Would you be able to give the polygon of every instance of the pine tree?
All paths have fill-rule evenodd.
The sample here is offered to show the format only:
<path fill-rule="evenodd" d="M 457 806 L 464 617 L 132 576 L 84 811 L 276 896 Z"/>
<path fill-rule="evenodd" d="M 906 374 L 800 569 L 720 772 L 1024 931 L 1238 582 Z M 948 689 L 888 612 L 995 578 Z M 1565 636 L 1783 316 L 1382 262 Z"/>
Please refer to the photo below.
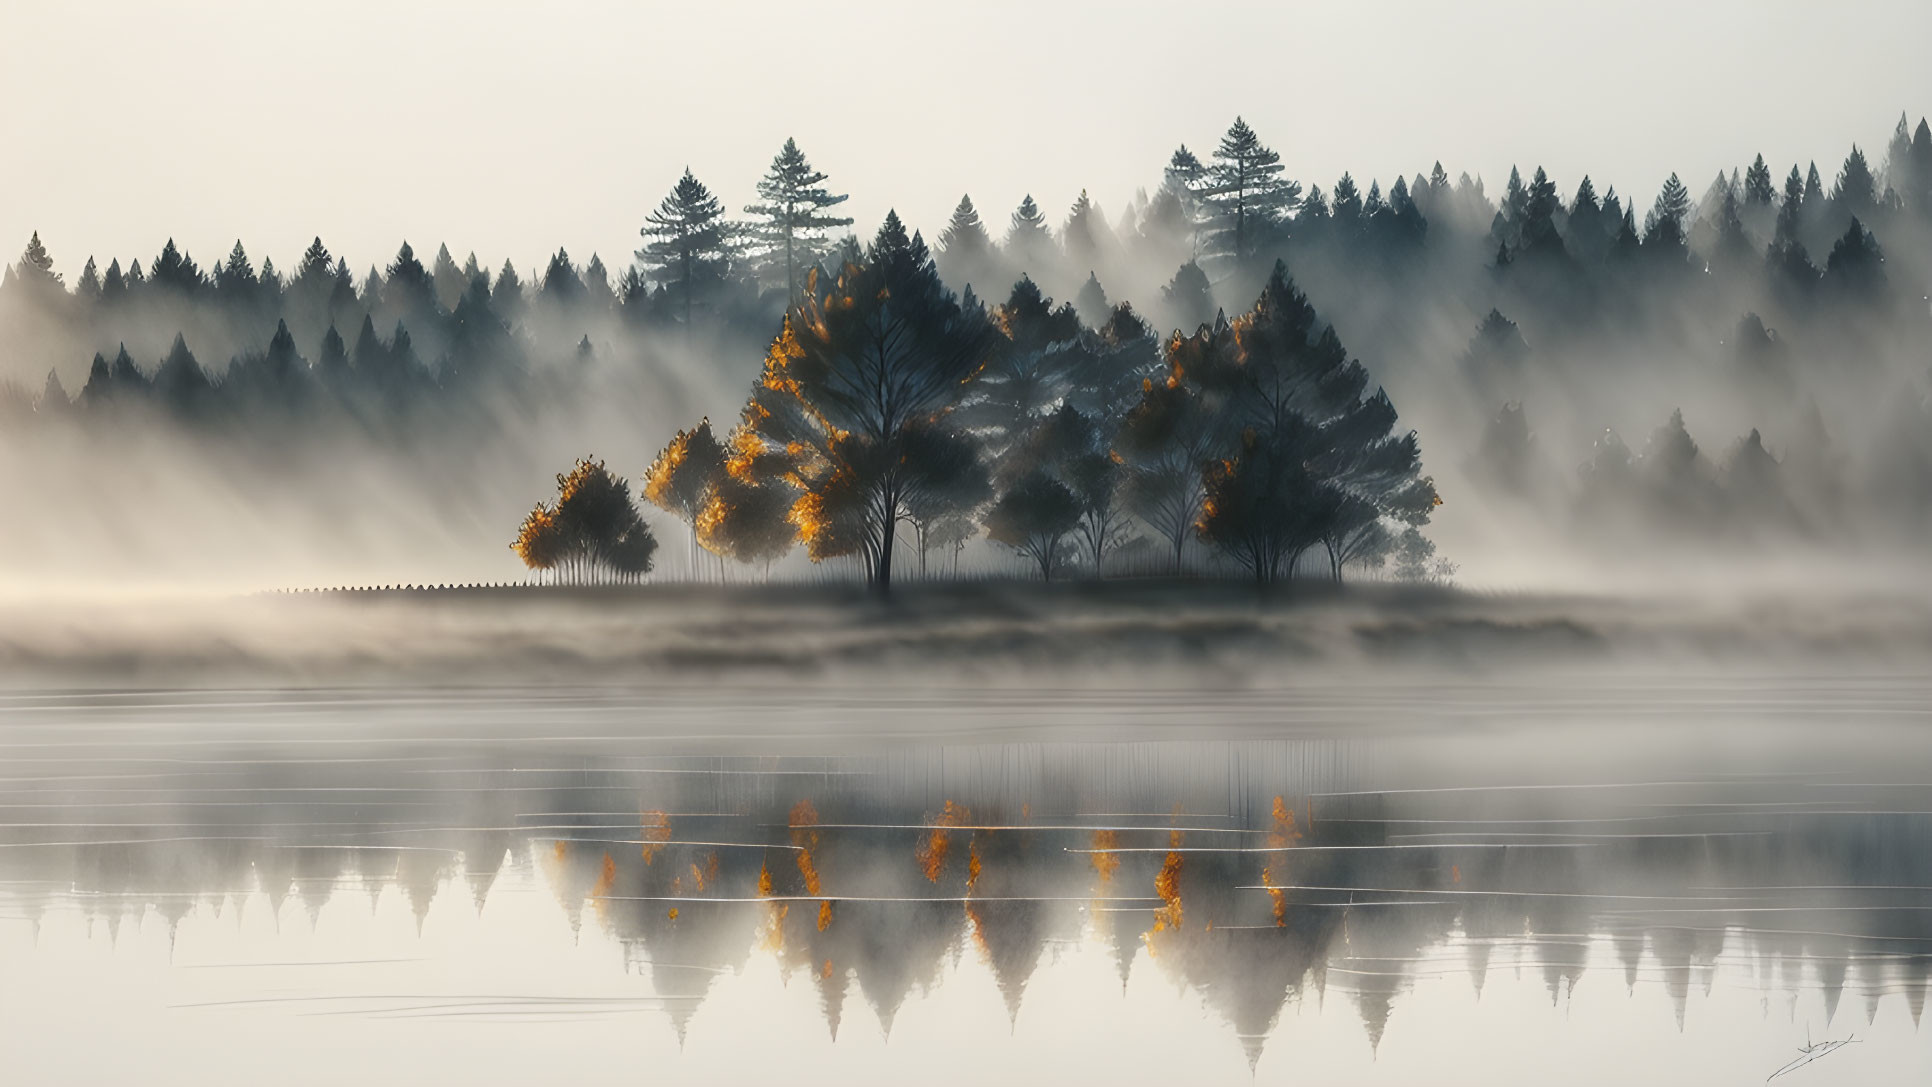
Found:
<path fill-rule="evenodd" d="M 112 259 L 102 281 L 101 301 L 103 305 L 110 306 L 117 305 L 126 298 L 128 287 L 118 259 Z"/>
<path fill-rule="evenodd" d="M 1171 196 L 1185 225 L 1193 258 L 1200 257 L 1206 241 L 1204 230 L 1208 223 L 1204 194 L 1210 185 L 1208 170 L 1184 144 L 1173 153 L 1164 172 L 1162 192 Z"/>
<path fill-rule="evenodd" d="M 1334 187 L 1330 203 L 1330 219 L 1337 231 L 1345 236 L 1351 236 L 1360 229 L 1364 210 L 1360 192 L 1350 173 L 1345 172 Z"/>
<path fill-rule="evenodd" d="M 35 405 L 35 413 L 52 416 L 64 413 L 73 405 L 56 372 L 50 368 L 41 394 Z"/>
<path fill-rule="evenodd" d="M 526 297 L 524 285 L 512 262 L 508 258 L 497 275 L 490 296 L 490 308 L 505 321 L 514 324 L 522 315 L 525 309 Z"/>
<path fill-rule="evenodd" d="M 700 296 L 709 296 L 728 274 L 732 249 L 729 224 L 724 220 L 722 205 L 687 167 L 679 182 L 650 215 L 640 234 L 652 240 L 636 254 L 656 280 L 680 299 L 686 328 L 691 327 Z"/>
<path fill-rule="evenodd" d="M 241 241 L 237 239 L 225 263 L 215 270 L 215 287 L 226 300 L 245 305 L 252 303 L 255 299 L 259 282 Z"/>
<path fill-rule="evenodd" d="M 956 258 L 968 260 L 979 260 L 990 256 L 993 244 L 969 195 L 964 194 L 939 238 L 939 253 L 942 258 Z"/>
<path fill-rule="evenodd" d="M 435 296 L 441 308 L 452 311 L 468 288 L 469 280 L 455 262 L 446 244 L 441 244 L 434 259 L 431 274 Z"/>
<path fill-rule="evenodd" d="M 1607 238 L 1603 223 L 1605 212 L 1589 176 L 1585 175 L 1580 183 L 1568 209 L 1567 218 L 1568 249 L 1577 253 L 1581 259 L 1594 260 L 1602 254 Z"/>
<path fill-rule="evenodd" d="M 833 194 L 822 185 L 830 176 L 813 168 L 794 140 L 789 137 L 756 189 L 761 202 L 746 206 L 745 213 L 754 217 L 751 234 L 775 269 L 780 253 L 789 302 L 797 301 L 803 263 L 812 258 L 816 243 L 828 229 L 853 225 L 853 219 L 825 214 L 826 210 L 847 201 L 847 194 Z"/>
<path fill-rule="evenodd" d="M 1519 249 L 1523 254 L 1533 256 L 1563 256 L 1564 248 L 1555 223 L 1555 216 L 1561 206 L 1554 183 L 1549 179 L 1543 167 L 1539 164 L 1525 193 L 1522 222 L 1519 232 Z"/>
<path fill-rule="evenodd" d="M 388 370 L 389 364 L 388 350 L 376 333 L 372 316 L 364 315 L 352 356 L 353 369 L 365 381 L 373 381 Z"/>
<path fill-rule="evenodd" d="M 53 260 L 36 232 L 32 234 L 21 259 L 16 266 L 16 274 L 20 283 L 34 287 L 59 287 L 62 283 L 62 276 L 53 270 Z"/>
<path fill-rule="evenodd" d="M 320 343 L 315 368 L 325 381 L 340 387 L 347 379 L 350 371 L 350 361 L 347 347 L 335 326 L 332 322 L 327 328 Z M 369 333 L 373 336 L 372 325 Z"/>
<path fill-rule="evenodd" d="M 436 289 L 429 271 L 417 257 L 411 245 L 405 240 L 401 245 L 395 258 L 386 270 L 381 299 L 391 312 L 417 319 L 437 312 Z"/>
<path fill-rule="evenodd" d="M 1782 202 L 1778 213 L 1774 230 L 1773 247 L 1778 248 L 1799 243 L 1806 187 L 1798 167 L 1794 164 L 1785 182 Z"/>
<path fill-rule="evenodd" d="M 1082 321 L 1089 327 L 1098 327 L 1110 317 L 1113 311 L 1102 286 L 1094 273 L 1090 272 L 1088 279 L 1075 298 L 1073 304 Z"/>
<path fill-rule="evenodd" d="M 1742 268 L 1752 258 L 1752 248 L 1743 223 L 1741 213 L 1742 204 L 1736 191 L 1725 193 L 1717 216 L 1716 239 L 1713 261 L 1724 271 L 1730 273 Z"/>
<path fill-rule="evenodd" d="M 270 342 L 263 360 L 263 371 L 272 382 L 285 385 L 295 382 L 307 373 L 308 365 L 297 349 L 293 337 L 284 321 L 278 321 L 278 327 Z"/>
<path fill-rule="evenodd" d="M 1682 183 L 1674 172 L 1667 180 L 1645 221 L 1643 244 L 1646 251 L 1666 261 L 1682 260 L 1686 254 L 1686 227 L 1692 204 L 1687 188 Z"/>
<path fill-rule="evenodd" d="M 1862 150 L 1854 145 L 1835 181 L 1832 197 L 1834 203 L 1854 216 L 1868 215 L 1875 208 L 1877 199 L 1876 182 Z"/>
<path fill-rule="evenodd" d="M 333 315 L 347 315 L 358 305 L 352 274 L 344 257 L 338 257 L 332 279 L 327 302 L 329 312 Z"/>
<path fill-rule="evenodd" d="M 166 243 L 163 250 L 150 267 L 148 279 L 154 287 L 193 295 L 203 284 L 200 270 L 191 257 L 177 248 L 171 237 Z"/>
<path fill-rule="evenodd" d="M 1836 241 L 1828 257 L 1824 275 L 1826 284 L 1846 295 L 1867 301 L 1878 301 L 1882 295 L 1886 284 L 1883 253 L 1876 239 L 1854 216 L 1845 234 Z"/>
<path fill-rule="evenodd" d="M 1189 261 L 1180 267 L 1171 281 L 1162 290 L 1163 300 L 1176 329 L 1185 334 L 1214 322 L 1217 310 L 1209 280 L 1204 271 L 1196 261 Z"/>
<path fill-rule="evenodd" d="M 1104 218 L 1083 189 L 1070 210 L 1068 219 L 1061 234 L 1065 254 L 1070 268 L 1076 270 L 1084 268 L 1092 275 L 1095 269 L 1110 259 L 1115 240 Z"/>
<path fill-rule="evenodd" d="M 306 249 L 297 268 L 295 282 L 305 287 L 312 284 L 325 291 L 334 278 L 334 263 L 329 251 L 318 235 Z"/>
<path fill-rule="evenodd" d="M 1512 165 L 1511 171 L 1506 187 L 1505 197 L 1500 211 L 1513 228 L 1519 230 L 1527 211 L 1529 196 L 1527 189 L 1516 166 Z"/>
<path fill-rule="evenodd" d="M 599 313 L 607 311 L 614 305 L 615 298 L 606 267 L 598 254 L 594 253 L 585 268 L 583 278 L 587 301 L 594 311 Z"/>
<path fill-rule="evenodd" d="M 994 274 L 998 255 L 993 241 L 986 229 L 969 195 L 963 195 L 947 225 L 940 235 L 937 257 L 939 267 L 949 281 L 968 286 L 982 282 Z"/>
<path fill-rule="evenodd" d="M 582 300 L 585 294 L 585 288 L 581 278 L 565 249 L 561 248 L 550 259 L 542 279 L 541 290 L 545 301 L 558 304 L 574 304 Z"/>
<path fill-rule="evenodd" d="M 75 296 L 86 303 L 98 303 L 103 295 L 103 288 L 94 258 L 90 255 L 85 263 L 82 274 L 76 285 Z"/>
<path fill-rule="evenodd" d="M 1750 206 L 1769 207 L 1777 198 L 1771 171 L 1763 156 L 1758 154 L 1745 176 L 1744 187 L 1744 196 L 1746 204 Z"/>
<path fill-rule="evenodd" d="M 1018 265 L 1018 271 L 1041 277 L 1052 271 L 1055 242 L 1044 215 L 1029 192 L 1012 215 L 1003 247 L 1009 258 Z"/>
<path fill-rule="evenodd" d="M 186 414 L 201 409 L 213 387 L 207 375 L 187 346 L 184 335 L 177 334 L 167 355 L 153 376 L 153 390 L 162 403 L 175 412 Z"/>
<path fill-rule="evenodd" d="M 1203 196 L 1216 215 L 1221 229 L 1209 247 L 1213 252 L 1235 264 L 1245 264 L 1262 252 L 1263 247 L 1274 239 L 1277 229 L 1300 203 L 1301 185 L 1283 177 L 1279 154 L 1261 143 L 1257 134 L 1238 116 L 1218 146 Z"/>
<path fill-rule="evenodd" d="M 272 308 L 279 308 L 285 289 L 284 281 L 274 264 L 272 258 L 264 258 L 258 282 L 258 298 Z"/>

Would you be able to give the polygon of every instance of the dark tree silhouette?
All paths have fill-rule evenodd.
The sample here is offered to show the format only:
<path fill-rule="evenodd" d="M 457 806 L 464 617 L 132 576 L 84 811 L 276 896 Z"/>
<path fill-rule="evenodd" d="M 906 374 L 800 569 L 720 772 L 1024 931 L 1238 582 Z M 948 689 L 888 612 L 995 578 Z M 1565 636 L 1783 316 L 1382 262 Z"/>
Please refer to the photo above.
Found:
<path fill-rule="evenodd" d="M 846 201 L 847 195 L 832 193 L 822 185 L 830 176 L 813 168 L 794 140 L 788 139 L 757 186 L 759 202 L 745 207 L 745 213 L 754 217 L 751 235 L 772 267 L 782 267 L 788 302 L 796 301 L 801 273 L 801 257 L 809 259 L 816 254 L 813 247 L 828 229 L 853 225 L 853 219 L 826 214 L 827 210 Z"/>
<path fill-rule="evenodd" d="M 1067 486 L 1042 471 L 1033 471 L 1023 476 L 1001 495 L 988 511 L 986 522 L 988 537 L 1012 548 L 1038 566 L 1043 579 L 1050 580 L 1068 537 L 1080 522 L 1079 502 Z"/>
<path fill-rule="evenodd" d="M 932 477 L 933 467 L 916 456 L 926 444 L 925 431 L 950 429 L 949 410 L 992 352 L 998 333 L 982 312 L 964 308 L 942 284 L 923 241 L 907 235 L 896 214 L 889 214 L 861 264 L 849 264 L 833 283 L 813 277 L 805 298 L 787 317 L 746 410 L 748 427 L 771 448 L 796 449 L 802 461 L 795 474 L 804 492 L 792 514 L 812 558 L 859 555 L 872 585 L 889 592 L 897 526 L 907 515 L 907 501 Z"/>
<path fill-rule="evenodd" d="M 530 570 L 553 573 L 561 582 L 581 584 L 602 580 L 636 582 L 651 570 L 656 542 L 638 511 L 626 482 L 606 469 L 600 460 L 579 459 L 570 472 L 557 475 L 558 495 L 553 503 L 539 503 L 524 521 L 510 547 Z"/>
<path fill-rule="evenodd" d="M 666 288 L 679 303 L 686 328 L 691 327 L 697 305 L 708 303 L 726 278 L 735 246 L 720 202 L 687 168 L 673 190 L 648 217 L 640 233 L 651 241 L 636 254 L 656 280 Z"/>

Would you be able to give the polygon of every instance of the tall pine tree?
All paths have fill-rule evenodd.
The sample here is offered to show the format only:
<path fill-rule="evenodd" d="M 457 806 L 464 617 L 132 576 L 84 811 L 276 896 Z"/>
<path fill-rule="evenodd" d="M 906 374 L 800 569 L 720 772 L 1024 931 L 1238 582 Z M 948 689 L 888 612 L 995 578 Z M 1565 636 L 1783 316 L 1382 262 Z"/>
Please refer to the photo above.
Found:
<path fill-rule="evenodd" d="M 733 248 L 730 225 L 725 219 L 722 204 L 687 168 L 676 185 L 651 215 L 639 233 L 650 240 L 636 255 L 652 275 L 680 302 L 686 328 L 691 326 L 701 298 L 709 298 L 728 276 Z"/>
<path fill-rule="evenodd" d="M 828 229 L 852 225 L 852 218 L 825 214 L 828 209 L 847 201 L 847 194 L 834 194 L 822 185 L 830 176 L 813 168 L 793 139 L 788 139 L 757 186 L 759 202 L 745 207 L 746 214 L 752 216 L 751 235 L 771 267 L 778 270 L 781 256 L 788 303 L 797 300 L 802 266 L 816 255 L 813 243 L 819 241 Z"/>

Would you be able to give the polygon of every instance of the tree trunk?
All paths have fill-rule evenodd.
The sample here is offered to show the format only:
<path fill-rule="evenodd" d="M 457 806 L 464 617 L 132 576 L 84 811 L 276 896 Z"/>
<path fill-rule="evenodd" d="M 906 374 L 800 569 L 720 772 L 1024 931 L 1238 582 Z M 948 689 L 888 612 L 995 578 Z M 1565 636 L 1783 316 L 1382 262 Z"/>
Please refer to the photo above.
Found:
<path fill-rule="evenodd" d="M 875 586 L 882 596 L 890 594 L 892 562 L 897 517 L 890 511 L 896 503 L 887 503 L 888 511 L 882 528 L 880 553 L 875 573 Z"/>

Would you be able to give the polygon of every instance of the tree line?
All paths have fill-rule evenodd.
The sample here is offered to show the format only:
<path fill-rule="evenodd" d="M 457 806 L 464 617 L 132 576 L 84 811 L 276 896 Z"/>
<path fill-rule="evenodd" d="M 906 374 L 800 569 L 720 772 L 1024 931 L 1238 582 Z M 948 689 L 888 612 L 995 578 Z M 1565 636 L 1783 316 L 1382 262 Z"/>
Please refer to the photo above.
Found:
<path fill-rule="evenodd" d="M 644 478 L 641 498 L 691 525 L 692 547 L 762 566 L 799 544 L 814 558 L 847 557 L 883 586 L 901 559 L 928 571 L 983 536 L 1025 556 L 1042 574 L 1103 569 L 1125 548 L 1178 568 L 1192 540 L 1265 582 L 1288 574 L 1316 551 L 1336 578 L 1350 565 L 1394 561 L 1413 574 L 1430 566 L 1420 457 L 1378 387 L 1399 387 L 1436 447 L 1480 486 L 1504 491 L 1524 456 L 1515 421 L 1587 414 L 1608 380 L 1712 383 L 1687 364 L 1715 329 L 1726 356 L 1753 351 L 1779 364 L 1726 370 L 1714 379 L 1733 400 L 1768 403 L 1758 447 L 1776 465 L 1813 420 L 1835 432 L 1846 425 L 1819 388 L 1873 379 L 1824 355 L 1897 359 L 1928 332 L 1923 298 L 1932 261 L 1932 128 L 1901 119 L 1881 160 L 1854 146 L 1830 178 L 1813 163 L 1778 172 L 1762 158 L 1716 177 L 1700 198 L 1673 174 L 1646 205 L 1582 177 L 1567 200 L 1544 169 L 1512 170 L 1497 200 L 1480 179 L 1434 167 L 1407 178 L 1303 184 L 1254 128 L 1238 118 L 1205 155 L 1178 147 L 1154 187 L 1111 219 L 1083 192 L 1057 225 L 1029 194 L 997 237 L 965 195 L 930 250 L 895 218 L 861 246 L 826 175 L 788 140 L 739 217 L 688 168 L 640 226 L 640 247 L 620 273 L 559 250 L 535 276 L 439 251 L 425 262 L 409 244 L 361 277 L 317 238 L 289 275 L 236 246 L 206 269 L 171 242 L 151 261 L 87 263 L 70 285 L 37 234 L 0 279 L 0 317 L 15 334 L 10 371 L 49 364 L 42 386 L 0 388 L 0 411 L 13 419 L 110 427 L 137 413 L 195 432 L 241 432 L 274 441 L 329 420 L 420 447 L 474 433 L 504 411 L 568 413 L 595 391 L 592 360 L 614 364 L 646 386 L 688 378 L 660 360 L 677 350 L 714 360 L 726 383 L 754 378 L 740 421 L 720 435 L 706 423 L 679 433 Z M 535 547 L 550 569 L 629 576 L 582 537 L 561 552 Z M 1647 357 L 1614 371 L 1577 361 L 1609 346 Z M 1476 330 L 1460 357 L 1441 349 L 1438 329 Z M 1599 451 L 1589 447 L 1567 471 L 1580 492 Z M 94 356 L 83 377 L 60 377 L 77 344 Z M 1340 349 L 1341 333 L 1375 364 L 1376 381 Z M 1444 427 L 1449 401 L 1468 403 L 1471 426 Z M 857 297 L 867 286 L 898 292 L 884 308 Z M 876 337 L 869 362 L 852 354 L 865 335 Z"/>

